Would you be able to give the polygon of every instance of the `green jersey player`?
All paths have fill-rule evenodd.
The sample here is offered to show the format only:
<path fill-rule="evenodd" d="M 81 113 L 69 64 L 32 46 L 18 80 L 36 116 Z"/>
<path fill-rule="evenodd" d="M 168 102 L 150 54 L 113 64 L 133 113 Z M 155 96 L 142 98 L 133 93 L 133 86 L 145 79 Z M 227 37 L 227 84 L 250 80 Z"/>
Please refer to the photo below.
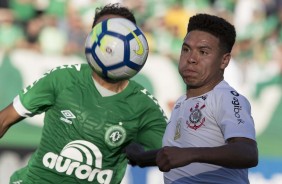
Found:
<path fill-rule="evenodd" d="M 60 66 L 51 70 L 45 74 L 38 80 L 31 85 L 21 91 L 11 104 L 0 112 L 0 137 L 2 137 L 9 127 L 26 117 L 33 116 L 40 113 L 45 112 L 44 124 L 41 141 L 38 148 L 29 161 L 27 166 L 14 173 L 11 178 L 10 183 L 18 183 L 23 184 L 38 183 L 42 184 L 47 183 L 83 183 L 106 184 L 116 184 L 120 183 L 124 175 L 128 161 L 124 153 L 124 149 L 132 142 L 136 142 L 141 144 L 149 150 L 160 148 L 162 138 L 166 124 L 166 118 L 156 99 L 144 88 L 132 80 L 124 80 L 113 83 L 108 82 L 99 76 L 86 64 L 79 64 L 75 65 L 70 65 Z M 112 17 L 124 17 L 135 22 L 133 15 L 126 8 L 115 5 L 106 6 L 96 14 L 93 26 L 99 22 Z"/>

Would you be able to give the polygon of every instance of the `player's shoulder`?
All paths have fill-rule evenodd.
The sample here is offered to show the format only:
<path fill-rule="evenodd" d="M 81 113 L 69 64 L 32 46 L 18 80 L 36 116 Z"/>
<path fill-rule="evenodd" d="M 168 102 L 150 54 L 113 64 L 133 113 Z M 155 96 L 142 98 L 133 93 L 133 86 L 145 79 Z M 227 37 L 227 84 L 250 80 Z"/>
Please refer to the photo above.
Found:
<path fill-rule="evenodd" d="M 164 111 L 160 105 L 156 97 L 144 87 L 138 83 L 134 81 L 130 80 L 130 84 L 133 90 L 131 91 L 133 91 L 129 96 L 129 98 L 128 103 L 132 103 L 135 108 L 136 106 L 136 109 L 143 109 L 140 111 L 146 111 L 151 113 L 158 113 L 158 115 L 156 114 L 155 115 L 162 117 L 163 117 L 166 122 L 167 118 L 167 117 Z"/>
<path fill-rule="evenodd" d="M 144 103 L 143 104 L 147 103 L 148 106 L 148 103 L 156 104 L 157 103 L 157 99 L 154 96 L 150 91 L 140 84 L 133 80 L 130 80 L 130 85 L 132 89 L 133 93 L 131 94 L 134 95 L 134 98 L 138 98 L 138 99 L 143 101 L 141 102 L 146 102 Z"/>
<path fill-rule="evenodd" d="M 70 64 L 68 65 L 61 65 L 53 68 L 45 73 L 44 73 L 42 77 L 37 80 L 51 83 L 50 82 L 57 86 L 68 86 L 68 85 L 76 83 L 80 81 L 84 81 L 86 77 L 91 75 L 91 68 L 86 64 Z"/>
<path fill-rule="evenodd" d="M 233 94 L 231 93 L 236 93 L 240 94 L 230 85 L 229 84 L 229 83 L 224 80 L 222 81 L 218 84 L 216 85 L 212 91 L 214 93 L 220 95 L 229 95 L 230 93 Z M 236 92 L 233 92 L 234 91 Z"/>
<path fill-rule="evenodd" d="M 230 99 L 230 100 L 239 99 L 244 101 L 248 101 L 246 97 L 231 86 L 224 80 L 223 80 L 213 89 L 211 93 L 212 93 L 213 98 L 215 98 L 218 102 L 222 101 L 223 102 Z"/>
<path fill-rule="evenodd" d="M 90 68 L 87 64 L 70 64 L 68 65 L 60 65 L 56 67 L 53 68 L 46 73 L 49 74 L 55 75 L 59 75 L 64 74 L 62 75 L 70 74 L 68 75 L 82 73 L 91 69 Z"/>
<path fill-rule="evenodd" d="M 60 65 L 51 69 L 52 70 L 47 71 L 44 75 L 45 76 L 49 79 L 59 82 L 60 81 L 73 80 L 71 79 L 78 80 L 79 78 L 83 78 L 86 76 L 84 75 L 89 75 L 90 72 L 91 74 L 91 68 L 86 64 L 71 64 L 67 65 Z"/>
<path fill-rule="evenodd" d="M 143 97 L 141 96 L 144 96 L 144 94 L 148 95 L 152 95 L 146 88 L 137 82 L 133 80 L 130 80 L 130 85 L 133 90 L 133 94 Z"/>

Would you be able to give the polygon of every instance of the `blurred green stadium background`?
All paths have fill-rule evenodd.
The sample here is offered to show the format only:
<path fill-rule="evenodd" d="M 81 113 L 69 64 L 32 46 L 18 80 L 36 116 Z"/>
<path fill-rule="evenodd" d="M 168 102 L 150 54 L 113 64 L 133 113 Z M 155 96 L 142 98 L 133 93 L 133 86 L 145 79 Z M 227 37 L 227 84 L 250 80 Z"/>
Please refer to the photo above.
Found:
<path fill-rule="evenodd" d="M 34 81 L 51 68 L 64 64 L 85 63 L 84 52 L 84 41 L 91 27 L 95 8 L 108 3 L 121 2 L 135 13 L 138 24 L 145 33 L 148 39 L 150 48 L 150 55 L 144 68 L 134 79 L 146 87 L 157 97 L 169 117 L 174 102 L 185 90 L 182 81 L 177 72 L 177 66 L 179 54 L 189 17 L 196 13 L 203 12 L 222 16 L 234 24 L 237 30 L 237 41 L 232 54 L 232 60 L 225 73 L 225 79 L 240 92 L 249 98 L 252 105 L 253 118 L 255 120 L 260 157 L 259 165 L 255 168 L 250 169 L 250 178 L 251 184 L 277 184 L 281 182 L 282 176 L 282 147 L 280 141 L 282 137 L 282 32 L 282 0 L 188 0 L 137 0 L 133 1 L 127 0 L 114 1 L 90 0 L 1 0 L 0 5 L 0 105 L 1 109 L 10 103 L 21 89 Z M 12 172 L 26 164 L 28 158 L 40 141 L 42 115 L 29 119 L 27 119 L 11 128 L 7 134 L 0 141 L 0 184 L 6 184 Z M 123 183 L 128 184 L 161 183 L 163 175 L 155 168 L 142 169 L 128 167 L 128 171 Z"/>

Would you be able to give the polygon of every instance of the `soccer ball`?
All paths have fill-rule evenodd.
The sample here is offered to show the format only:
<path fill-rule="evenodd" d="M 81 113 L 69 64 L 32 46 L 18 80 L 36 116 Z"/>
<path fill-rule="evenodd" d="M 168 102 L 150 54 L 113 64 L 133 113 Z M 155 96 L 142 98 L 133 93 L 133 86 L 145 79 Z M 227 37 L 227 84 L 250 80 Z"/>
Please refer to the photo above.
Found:
<path fill-rule="evenodd" d="M 149 49 L 147 41 L 141 29 L 130 21 L 124 18 L 112 18 L 101 22 L 96 25 L 89 34 L 86 40 L 85 47 L 85 52 L 87 61 L 91 67 L 98 75 L 107 80 L 112 81 L 117 81 L 130 78 L 137 74 L 142 68 L 146 62 L 148 55 Z"/>

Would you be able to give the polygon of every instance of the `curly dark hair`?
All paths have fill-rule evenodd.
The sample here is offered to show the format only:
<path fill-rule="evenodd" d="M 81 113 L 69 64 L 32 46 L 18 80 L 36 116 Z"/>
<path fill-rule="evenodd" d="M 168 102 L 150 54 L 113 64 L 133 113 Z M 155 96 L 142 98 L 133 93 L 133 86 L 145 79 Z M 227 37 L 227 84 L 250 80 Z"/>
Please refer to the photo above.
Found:
<path fill-rule="evenodd" d="M 103 16 L 106 15 L 117 15 L 125 18 L 129 20 L 135 24 L 136 24 L 136 20 L 133 14 L 127 7 L 121 6 L 121 4 L 119 3 L 113 3 L 115 4 L 110 4 L 103 6 L 105 7 L 100 7 L 96 8 L 94 19 L 92 26 L 92 29 L 96 24 L 98 19 Z"/>
<path fill-rule="evenodd" d="M 204 14 L 196 14 L 190 18 L 188 25 L 187 33 L 196 30 L 207 32 L 213 35 L 218 38 L 220 42 L 220 46 L 223 52 L 228 52 L 230 53 L 235 42 L 236 36 L 236 32 L 235 27 L 224 19 L 220 17 L 214 15 Z"/>

